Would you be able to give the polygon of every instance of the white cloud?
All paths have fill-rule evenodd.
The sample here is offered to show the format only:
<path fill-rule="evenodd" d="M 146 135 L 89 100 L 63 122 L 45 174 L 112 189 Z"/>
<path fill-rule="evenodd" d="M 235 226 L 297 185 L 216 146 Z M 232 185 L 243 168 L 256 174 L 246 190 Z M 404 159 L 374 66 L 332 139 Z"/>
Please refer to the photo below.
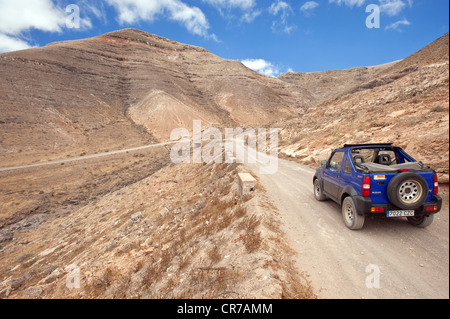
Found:
<path fill-rule="evenodd" d="M 215 36 L 208 33 L 210 26 L 205 14 L 197 7 L 192 7 L 179 0 L 155 0 L 151 1 L 147 0 L 105 0 L 118 11 L 118 21 L 122 24 L 131 24 L 140 21 L 153 22 L 159 17 L 166 17 L 183 25 L 190 33 L 208 38 L 212 38 L 217 40 Z"/>
<path fill-rule="evenodd" d="M 8 36 L 0 33 L 0 53 L 22 50 L 31 48 L 32 46 L 25 41 L 16 37 L 12 36 Z"/>
<path fill-rule="evenodd" d="M 250 11 L 246 13 L 243 15 L 241 20 L 242 20 L 249 23 L 253 22 L 258 16 L 262 14 L 262 10 L 253 10 L 255 11 Z"/>
<path fill-rule="evenodd" d="M 255 9 L 256 4 L 256 0 L 202 0 L 202 1 L 211 5 L 219 11 L 221 15 L 229 20 L 235 19 L 235 15 L 232 10 L 241 10 L 243 13 L 239 20 L 249 23 L 253 22 L 262 12 L 262 10 Z"/>
<path fill-rule="evenodd" d="M 290 33 L 297 26 L 288 24 L 288 18 L 293 12 L 292 8 L 286 1 L 277 0 L 276 2 L 272 3 L 268 10 L 271 15 L 275 16 L 279 16 L 279 20 L 272 21 L 272 32 L 278 32 L 280 31 L 286 33 Z"/>
<path fill-rule="evenodd" d="M 314 1 L 309 1 L 305 3 L 300 7 L 300 10 L 304 12 L 304 13 L 308 13 L 315 9 L 315 8 L 319 6 L 319 3 L 318 3 Z"/>
<path fill-rule="evenodd" d="M 365 2 L 365 0 L 329 0 L 329 3 L 335 3 L 339 5 L 345 4 L 346 5 L 352 8 L 352 7 L 356 6 L 358 7 L 362 6 Z"/>
<path fill-rule="evenodd" d="M 79 17 L 79 13 L 80 9 L 78 5 L 71 5 L 70 7 L 62 6 L 60 1 L 50 0 L 0 0 L 0 51 L 5 52 L 19 50 L 34 47 L 23 34 L 32 30 L 37 30 L 45 32 L 61 33 L 68 28 L 83 30 L 92 28 L 91 20 L 87 17 Z M 75 6 L 77 10 L 76 15 L 77 27 L 69 17 L 75 17 L 73 9 Z M 79 5 L 83 7 L 87 5 L 86 1 L 80 1 Z M 90 9 L 89 11 L 93 13 L 94 6 L 89 5 Z M 69 11 L 65 10 L 69 7 Z"/>
<path fill-rule="evenodd" d="M 219 11 L 221 15 L 229 20 L 235 19 L 235 15 L 233 10 L 239 10 L 243 12 L 241 18 L 240 16 L 240 21 L 243 21 L 249 23 L 253 22 L 262 12 L 262 10 L 255 9 L 256 4 L 256 0 L 201 0 L 205 3 L 207 3 L 215 7 Z"/>
<path fill-rule="evenodd" d="M 66 17 L 65 8 L 59 8 L 50 0 L 17 0 L 13 1 L 7 0 L 0 0 L 0 51 L 5 52 L 25 49 L 33 47 L 22 34 L 33 29 L 48 32 L 61 32 L 65 26 L 66 22 Z M 85 26 L 85 21 L 80 21 Z"/>
<path fill-rule="evenodd" d="M 378 0 L 378 4 L 377 4 L 380 8 L 381 12 L 383 12 L 391 16 L 398 15 L 408 4 L 411 8 L 413 5 L 413 0 Z M 347 6 L 352 8 L 356 6 L 360 7 L 366 3 L 376 4 L 375 1 L 374 0 L 370 1 L 362 0 L 329 0 L 329 3 L 335 3 L 339 5 L 343 4 Z"/>
<path fill-rule="evenodd" d="M 408 6 L 411 8 L 413 5 L 413 0 L 378 0 L 378 3 L 375 3 L 375 1 L 367 1 L 371 4 L 376 4 L 379 8 L 381 13 L 383 13 L 389 16 L 397 16 Z M 334 3 L 340 5 L 345 5 L 351 8 L 355 6 L 360 7 L 366 3 L 366 0 L 329 0 L 329 3 Z"/>
<path fill-rule="evenodd" d="M 89 16 L 94 17 L 98 20 L 102 21 L 105 24 L 107 24 L 107 14 L 105 9 L 104 2 L 101 0 L 91 1 L 93 0 L 79 0 L 75 3 L 80 6 L 84 16 Z"/>
<path fill-rule="evenodd" d="M 208 36 L 209 23 L 206 17 L 201 10 L 197 7 L 190 7 L 183 3 L 179 1 L 168 1 L 169 5 L 168 9 L 170 13 L 169 14 L 170 19 L 177 21 L 184 25 L 188 31 L 194 34 L 202 36 Z"/>
<path fill-rule="evenodd" d="M 221 8 L 239 8 L 242 10 L 247 10 L 253 8 L 255 5 L 255 0 L 203 0 L 203 2 L 207 3 L 214 6 L 214 7 Z"/>
<path fill-rule="evenodd" d="M 64 9 L 56 7 L 51 0 L 17 0 L 13 1 L 9 0 L 0 0 L 0 32 L 5 34 L 14 35 L 18 35 L 22 32 L 32 29 L 36 29 L 49 32 L 61 32 L 65 22 L 66 15 Z"/>
<path fill-rule="evenodd" d="M 279 0 L 275 2 L 269 7 L 269 13 L 271 13 L 273 15 L 277 15 L 281 13 L 283 19 L 284 18 L 288 16 L 289 16 L 290 12 L 292 12 L 292 9 L 290 5 L 283 1 Z"/>
<path fill-rule="evenodd" d="M 402 31 L 401 26 L 408 26 L 412 24 L 407 20 L 405 19 L 402 20 L 400 20 L 385 27 L 385 30 L 393 30 L 401 32 Z"/>
<path fill-rule="evenodd" d="M 401 0 L 379 0 L 380 4 L 380 11 L 389 15 L 390 16 L 395 16 L 399 14 L 406 6 L 405 2 Z M 411 7 L 412 6 L 412 2 L 410 2 Z"/>
<path fill-rule="evenodd" d="M 279 68 L 274 65 L 270 62 L 267 61 L 263 59 L 247 59 L 241 61 L 245 66 L 255 71 L 271 77 L 277 77 L 280 73 Z"/>

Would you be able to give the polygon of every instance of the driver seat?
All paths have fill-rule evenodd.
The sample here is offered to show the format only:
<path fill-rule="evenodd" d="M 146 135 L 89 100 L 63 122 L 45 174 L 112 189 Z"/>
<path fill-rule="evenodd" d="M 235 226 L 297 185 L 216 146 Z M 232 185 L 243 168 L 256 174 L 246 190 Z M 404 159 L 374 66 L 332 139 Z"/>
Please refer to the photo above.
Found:
<path fill-rule="evenodd" d="M 379 157 L 379 164 L 385 165 L 389 165 L 388 166 L 392 164 L 392 159 L 390 155 L 388 154 L 381 154 Z"/>

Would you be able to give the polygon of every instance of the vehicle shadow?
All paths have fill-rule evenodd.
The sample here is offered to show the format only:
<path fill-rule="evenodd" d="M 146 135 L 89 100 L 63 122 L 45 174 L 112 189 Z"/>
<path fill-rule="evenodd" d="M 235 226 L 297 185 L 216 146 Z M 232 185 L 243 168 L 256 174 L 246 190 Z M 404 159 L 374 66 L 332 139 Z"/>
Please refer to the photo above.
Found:
<path fill-rule="evenodd" d="M 372 217 L 368 216 L 370 217 L 366 217 L 365 224 L 362 230 L 372 230 L 381 231 L 384 229 L 388 229 L 391 231 L 393 230 L 398 232 L 405 231 L 411 232 L 416 231 L 422 231 L 424 228 L 419 228 L 412 225 L 408 222 L 407 218 L 402 217 L 394 218 L 377 217 L 373 216 Z"/>
<path fill-rule="evenodd" d="M 402 234 L 403 233 L 413 234 L 416 233 L 421 233 L 428 228 L 421 228 L 411 225 L 405 217 L 391 218 L 384 217 L 378 216 L 366 216 L 364 225 L 362 229 L 357 232 L 374 232 L 387 234 L 396 233 Z M 341 223 L 343 229 L 350 231 L 344 224 L 342 220 L 341 206 L 335 202 L 329 199 L 319 203 L 326 206 L 335 212 L 333 215 L 333 219 L 337 222 Z M 433 225 L 429 226 L 432 227 Z"/>

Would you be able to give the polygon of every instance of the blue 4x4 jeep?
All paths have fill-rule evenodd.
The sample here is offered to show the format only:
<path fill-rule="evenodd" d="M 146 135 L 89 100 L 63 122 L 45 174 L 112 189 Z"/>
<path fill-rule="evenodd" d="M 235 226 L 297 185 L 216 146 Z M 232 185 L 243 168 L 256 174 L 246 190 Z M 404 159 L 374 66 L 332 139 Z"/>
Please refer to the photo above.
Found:
<path fill-rule="evenodd" d="M 317 170 L 313 180 L 315 198 L 320 201 L 330 198 L 341 205 L 343 218 L 345 225 L 352 230 L 362 229 L 366 216 L 399 217 L 407 217 L 410 223 L 418 227 L 427 227 L 432 223 L 434 215 L 441 210 L 442 200 L 438 193 L 438 182 L 436 172 L 422 163 L 415 160 L 401 149 L 390 144 L 361 144 L 357 145 L 346 145 L 342 148 L 333 151 L 328 161 L 322 161 L 322 165 Z"/>

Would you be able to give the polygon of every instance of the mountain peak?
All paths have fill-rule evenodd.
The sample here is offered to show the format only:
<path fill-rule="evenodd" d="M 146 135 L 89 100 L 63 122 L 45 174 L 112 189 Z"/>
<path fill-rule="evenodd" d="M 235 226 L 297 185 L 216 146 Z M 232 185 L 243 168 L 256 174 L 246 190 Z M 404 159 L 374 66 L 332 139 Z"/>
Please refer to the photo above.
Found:
<path fill-rule="evenodd" d="M 138 29 L 132 28 L 126 28 L 124 29 L 117 30 L 115 31 L 109 32 L 101 36 L 105 36 L 130 39 L 131 40 L 140 39 L 155 38 L 169 40 L 164 38 Z"/>
<path fill-rule="evenodd" d="M 205 49 L 191 45 L 181 43 L 153 34 L 138 29 L 130 28 L 127 28 L 119 30 L 110 32 L 102 35 L 97 38 L 113 38 L 124 41 L 129 41 L 126 43 L 140 43 L 165 49 L 178 51 L 182 51 L 191 50 L 201 52 L 210 52 Z"/>

